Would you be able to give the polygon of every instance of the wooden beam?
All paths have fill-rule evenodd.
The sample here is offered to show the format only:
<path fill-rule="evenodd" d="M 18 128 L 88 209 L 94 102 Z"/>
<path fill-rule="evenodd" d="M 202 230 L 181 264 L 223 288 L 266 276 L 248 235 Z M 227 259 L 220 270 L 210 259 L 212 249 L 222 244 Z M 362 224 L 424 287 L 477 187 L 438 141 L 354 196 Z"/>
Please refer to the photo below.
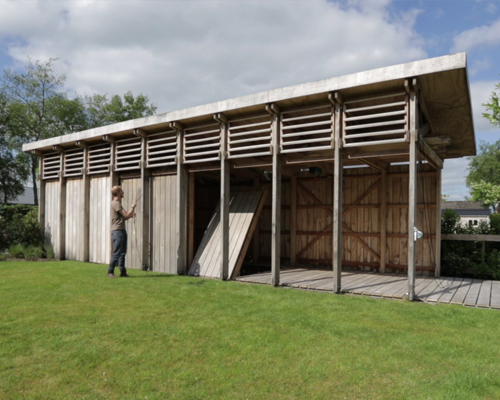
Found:
<path fill-rule="evenodd" d="M 387 172 L 389 168 L 389 164 L 378 159 L 374 158 L 373 159 L 367 158 L 358 158 L 359 161 L 375 169 L 385 172 Z"/>
<path fill-rule="evenodd" d="M 411 301 L 415 300 L 416 243 L 414 230 L 416 227 L 416 220 L 417 184 L 417 128 L 417 102 L 415 92 L 411 91 L 410 95 L 409 114 L 410 125 L 409 123 L 410 137 L 409 148 L 410 152 L 409 169 L 409 199 L 408 222 L 408 299 Z"/>
<path fill-rule="evenodd" d="M 297 183 L 297 178 L 292 176 L 291 181 L 291 209 L 290 232 L 290 265 L 294 267 L 296 263 L 297 243 Z"/>
<path fill-rule="evenodd" d="M 279 110 L 274 104 L 266 106 L 266 110 L 272 114 L 272 144 L 273 152 L 272 157 L 273 161 L 272 170 L 272 241 L 271 248 L 272 285 L 277 287 L 280 282 L 280 267 L 281 227 L 281 170 L 280 143 L 281 121 Z"/>
<path fill-rule="evenodd" d="M 227 280 L 229 271 L 229 210 L 230 188 L 230 164 L 228 158 L 228 128 L 227 119 L 221 114 L 217 114 L 213 118 L 220 123 L 221 139 L 220 175 L 221 179 L 220 186 L 220 232 L 221 238 L 220 242 L 221 250 L 221 257 L 220 276 L 221 280 Z"/>
<path fill-rule="evenodd" d="M 342 220 L 343 212 L 342 208 L 343 198 L 343 165 L 342 142 L 342 137 L 341 120 L 343 112 L 342 99 L 337 96 L 337 103 L 335 107 L 335 121 L 334 128 L 335 146 L 333 184 L 333 244 L 333 279 L 334 293 L 341 293 L 342 251 L 343 246 L 342 235 Z"/>
<path fill-rule="evenodd" d="M 82 172 L 83 186 L 84 186 L 83 191 L 83 245 L 83 262 L 89 262 L 90 256 L 90 216 L 90 176 L 88 173 L 88 146 L 83 147 L 84 151 L 84 167 Z"/>
<path fill-rule="evenodd" d="M 426 142 L 421 138 L 419 138 L 418 145 L 419 152 L 423 155 L 432 166 L 437 169 L 442 169 L 443 167 L 443 161 Z"/>
<path fill-rule="evenodd" d="M 140 243 L 138 251 L 140 252 L 142 264 L 141 266 L 142 270 L 149 270 L 151 265 L 151 260 L 150 258 L 152 253 L 150 250 L 150 208 L 151 204 L 150 199 L 150 171 L 146 167 L 146 149 L 147 147 L 145 135 L 138 135 L 141 136 L 142 146 L 142 152 L 140 167 L 141 165 L 141 195 L 142 225 L 142 238 L 140 238 Z"/>
<path fill-rule="evenodd" d="M 195 181 L 196 177 L 194 173 L 189 173 L 189 221 L 188 256 L 188 267 L 192 263 L 194 256 L 194 250 L 195 242 L 194 244 L 195 236 L 195 193 L 196 188 Z"/>
<path fill-rule="evenodd" d="M 386 267 L 387 258 L 386 254 L 387 250 L 387 172 L 382 170 L 382 175 L 380 191 L 380 205 L 381 203 L 380 212 L 380 265 L 379 269 L 380 273 L 385 273 Z"/>
<path fill-rule="evenodd" d="M 430 127 L 430 132 L 434 133 L 437 132 L 434 127 L 432 120 L 429 114 L 427 105 L 425 101 L 424 96 L 421 95 L 420 86 L 420 85 L 417 78 L 414 78 L 413 83 L 413 87 L 415 88 L 417 97 L 423 114 L 425 116 L 426 120 Z"/>
<path fill-rule="evenodd" d="M 59 260 L 65 260 L 66 246 L 66 195 L 66 188 L 67 186 L 63 171 L 64 171 L 64 151 L 61 151 L 60 155 L 61 159 L 61 164 L 59 175 L 60 189 L 59 212 L 60 217 L 59 222 Z M 55 148 L 60 146 L 54 146 L 54 151 Z"/>
<path fill-rule="evenodd" d="M 183 164 L 183 159 L 182 155 L 183 151 L 183 130 L 177 130 L 177 164 L 176 187 L 176 254 L 177 266 L 176 270 L 178 275 L 183 275 L 187 274 L 188 268 L 188 224 L 188 202 L 190 202 L 189 183 L 189 174 L 187 166 Z"/>
<path fill-rule="evenodd" d="M 436 173 L 436 192 L 435 225 L 436 234 L 435 245 L 435 265 L 436 263 L 435 272 L 435 277 L 440 277 L 441 269 L 441 203 L 442 199 L 441 196 L 442 174 L 442 170 L 437 168 Z"/>
<path fill-rule="evenodd" d="M 41 156 L 39 162 L 39 174 L 38 176 L 40 192 L 39 193 L 39 214 L 38 212 L 39 224 L 45 233 L 45 217 L 46 195 L 46 182 L 43 178 L 43 163 L 45 157 Z"/>
<path fill-rule="evenodd" d="M 259 238 L 259 233 L 260 231 L 258 227 L 259 223 L 259 221 L 257 221 L 257 226 L 254 232 L 252 240 L 252 258 L 254 262 L 259 262 L 260 253 Z M 253 187 L 259 190 L 261 186 L 260 182 L 260 178 L 255 178 L 253 181 Z"/>

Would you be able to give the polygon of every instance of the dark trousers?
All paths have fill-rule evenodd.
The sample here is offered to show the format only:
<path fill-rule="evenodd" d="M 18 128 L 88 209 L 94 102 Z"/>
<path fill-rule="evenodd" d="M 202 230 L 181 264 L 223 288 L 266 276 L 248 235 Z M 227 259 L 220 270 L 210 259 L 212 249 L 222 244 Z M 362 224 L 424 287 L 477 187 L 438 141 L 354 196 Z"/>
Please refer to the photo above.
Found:
<path fill-rule="evenodd" d="M 114 269 L 116 264 L 117 263 L 121 273 L 122 274 L 126 273 L 125 262 L 125 258 L 127 250 L 127 232 L 124 230 L 116 230 L 112 231 L 113 253 L 108 269 L 108 273 L 114 273 Z"/>

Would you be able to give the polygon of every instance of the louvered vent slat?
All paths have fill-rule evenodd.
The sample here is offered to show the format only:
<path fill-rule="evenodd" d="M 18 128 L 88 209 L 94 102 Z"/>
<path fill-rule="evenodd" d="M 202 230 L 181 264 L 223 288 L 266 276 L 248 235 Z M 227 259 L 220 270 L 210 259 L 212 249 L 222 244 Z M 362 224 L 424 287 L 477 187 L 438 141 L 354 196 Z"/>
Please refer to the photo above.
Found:
<path fill-rule="evenodd" d="M 152 134 L 147 136 L 147 153 L 146 151 L 147 167 L 150 168 L 163 166 L 176 165 L 177 145 L 177 133 L 173 130 L 169 130 L 164 132 Z"/>
<path fill-rule="evenodd" d="M 118 171 L 140 169 L 140 165 L 142 154 L 142 141 L 141 137 L 134 137 L 130 138 L 115 141 L 115 170 Z"/>
<path fill-rule="evenodd" d="M 328 150 L 332 149 L 334 145 L 333 134 L 333 122 L 334 110 L 332 104 L 326 103 L 317 105 L 287 110 L 283 110 L 282 115 L 281 153 L 291 153 Z"/>
<path fill-rule="evenodd" d="M 88 151 L 88 174 L 94 174 L 105 173 L 109 172 L 111 163 L 111 146 L 108 142 L 103 144 L 89 146 Z"/>
<path fill-rule="evenodd" d="M 183 160 L 185 164 L 202 162 L 215 161 L 220 159 L 220 128 L 219 124 L 215 123 L 202 126 L 186 128 L 184 131 L 184 135 L 183 139 L 184 143 L 183 154 Z"/>
<path fill-rule="evenodd" d="M 399 92 L 364 98 L 350 100 L 345 102 L 343 129 L 343 137 L 344 147 L 354 147 L 374 145 L 379 145 L 405 142 L 408 129 L 408 95 L 404 92 Z"/>
<path fill-rule="evenodd" d="M 272 120 L 271 115 L 267 114 L 258 115 L 237 119 L 233 119 L 229 121 L 229 140 L 228 147 L 229 153 L 228 158 L 230 159 L 271 155 L 271 124 Z"/>
<path fill-rule="evenodd" d="M 58 178 L 61 168 L 61 158 L 60 153 L 56 152 L 57 153 L 48 153 L 44 154 L 43 159 L 43 179 L 51 179 Z"/>
<path fill-rule="evenodd" d="M 73 176 L 78 176 L 82 175 L 82 171 L 84 167 L 84 152 L 83 148 L 76 148 L 78 149 L 73 149 L 65 151 L 64 158 L 64 177 Z"/>

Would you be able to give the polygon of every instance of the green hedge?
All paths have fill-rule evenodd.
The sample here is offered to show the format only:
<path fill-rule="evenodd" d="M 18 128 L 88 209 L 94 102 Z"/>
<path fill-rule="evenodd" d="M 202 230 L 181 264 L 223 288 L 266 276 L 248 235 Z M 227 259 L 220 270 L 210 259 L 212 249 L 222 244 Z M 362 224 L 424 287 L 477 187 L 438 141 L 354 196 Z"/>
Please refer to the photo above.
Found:
<path fill-rule="evenodd" d="M 40 227 L 38 220 L 38 206 L 20 205 L 0 205 L 0 251 L 3 251 L 14 245 L 33 246 L 43 247 L 45 240 L 44 230 Z"/>
<path fill-rule="evenodd" d="M 441 246 L 441 274 L 445 276 L 464 277 L 482 279 L 489 279 L 500 280 L 500 242 L 485 242 L 483 252 L 483 242 L 461 241 L 456 241 L 444 240 Z M 460 218 L 457 213 L 451 210 L 447 210 L 443 213 L 441 226 L 443 234 L 467 234 L 496 235 L 500 234 L 500 214 L 492 214 L 490 217 L 490 224 L 483 222 L 476 226 L 463 226 L 459 224 Z"/>

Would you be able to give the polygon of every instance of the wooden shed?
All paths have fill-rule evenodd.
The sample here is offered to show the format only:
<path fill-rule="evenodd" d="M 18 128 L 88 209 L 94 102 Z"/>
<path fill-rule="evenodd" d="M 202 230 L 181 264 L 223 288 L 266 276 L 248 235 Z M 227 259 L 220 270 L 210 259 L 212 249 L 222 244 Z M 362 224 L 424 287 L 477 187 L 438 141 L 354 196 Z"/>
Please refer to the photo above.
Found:
<path fill-rule="evenodd" d="M 137 218 L 126 223 L 129 235 L 127 267 L 177 274 L 188 274 L 227 279 L 253 271 L 252 266 L 272 269 L 272 284 L 280 285 L 280 269 L 292 266 L 333 269 L 334 292 L 341 292 L 341 268 L 408 273 L 408 296 L 413 299 L 416 273 L 440 275 L 440 220 L 441 172 L 444 159 L 475 155 L 476 150 L 465 52 L 357 73 L 134 120 L 26 144 L 22 150 L 40 155 L 40 221 L 49 233 L 58 258 L 108 264 L 111 248 L 109 227 L 111 186 L 121 184 L 125 192 L 124 206 L 138 202 Z"/>

